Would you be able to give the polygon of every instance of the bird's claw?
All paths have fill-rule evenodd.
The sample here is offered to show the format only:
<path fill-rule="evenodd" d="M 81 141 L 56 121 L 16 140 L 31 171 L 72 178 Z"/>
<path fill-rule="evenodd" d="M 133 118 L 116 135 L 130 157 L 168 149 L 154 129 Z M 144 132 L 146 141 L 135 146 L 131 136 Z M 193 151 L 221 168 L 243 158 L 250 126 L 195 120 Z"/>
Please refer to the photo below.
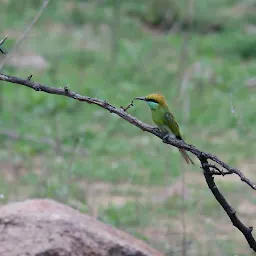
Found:
<path fill-rule="evenodd" d="M 153 130 L 153 131 L 157 133 L 161 132 L 159 128 L 158 127 L 154 127 Z"/>
<path fill-rule="evenodd" d="M 162 139 L 163 143 L 168 143 L 167 140 L 169 136 L 169 134 L 166 134 Z"/>

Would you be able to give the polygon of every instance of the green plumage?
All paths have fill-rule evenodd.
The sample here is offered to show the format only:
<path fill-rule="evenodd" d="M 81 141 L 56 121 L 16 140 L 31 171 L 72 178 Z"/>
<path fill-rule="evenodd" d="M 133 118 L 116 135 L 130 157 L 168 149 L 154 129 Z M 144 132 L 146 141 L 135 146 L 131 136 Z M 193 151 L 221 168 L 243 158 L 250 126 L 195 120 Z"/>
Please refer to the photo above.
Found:
<path fill-rule="evenodd" d="M 174 117 L 171 113 L 168 107 L 160 107 L 159 104 L 155 103 L 155 104 L 159 105 L 152 108 L 152 107 L 149 103 L 149 105 L 152 111 L 152 116 L 153 120 L 162 132 L 166 133 L 170 133 L 174 134 L 177 138 L 181 138 L 181 133 L 180 135 L 179 127 Z"/>

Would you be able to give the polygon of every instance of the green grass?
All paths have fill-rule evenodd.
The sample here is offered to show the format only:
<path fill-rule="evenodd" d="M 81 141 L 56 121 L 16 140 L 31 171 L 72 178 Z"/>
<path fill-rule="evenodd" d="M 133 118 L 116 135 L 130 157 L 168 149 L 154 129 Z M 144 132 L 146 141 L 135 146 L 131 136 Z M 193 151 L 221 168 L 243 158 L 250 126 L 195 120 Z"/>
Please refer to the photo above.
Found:
<path fill-rule="evenodd" d="M 250 16 L 242 15 L 224 16 L 239 2 L 235 1 L 209 1 L 197 1 L 191 38 L 188 43 L 186 63 L 186 70 L 191 73 L 187 90 L 181 95 L 179 79 L 180 68 L 179 64 L 184 35 L 180 30 L 162 32 L 148 27 L 137 17 L 150 15 L 144 1 L 126 1 L 121 4 L 121 22 L 119 26 L 118 53 L 116 59 L 112 59 L 113 15 L 112 1 L 106 1 L 102 6 L 89 1 L 75 1 L 69 5 L 69 1 L 52 1 L 22 46 L 19 52 L 23 54 L 34 53 L 42 56 L 49 64 L 45 70 L 37 70 L 32 67 L 24 68 L 16 68 L 7 64 L 1 72 L 20 77 L 27 77 L 33 72 L 33 81 L 52 86 L 61 87 L 68 85 L 69 89 L 88 96 L 100 98 L 118 107 L 128 105 L 135 96 L 142 96 L 154 92 L 162 92 L 166 97 L 180 125 L 181 130 L 187 142 L 216 155 L 234 166 L 239 166 L 254 158 L 256 147 L 254 142 L 256 138 L 255 95 L 255 91 L 246 86 L 246 81 L 256 74 L 255 34 L 246 34 L 244 27 L 256 21 Z M 4 199 L 0 199 L 1 203 L 31 197 L 51 197 L 90 213 L 89 194 L 88 189 L 95 184 L 108 184 L 119 196 L 133 198 L 123 205 L 94 206 L 99 209 L 98 215 L 101 220 L 131 233 L 164 251 L 180 242 L 177 237 L 171 240 L 167 234 L 156 241 L 150 237 L 148 228 L 159 229 L 160 223 L 166 221 L 172 231 L 181 232 L 174 224 L 180 220 L 184 204 L 180 195 L 172 197 L 163 203 L 156 206 L 146 194 L 154 194 L 156 189 L 162 189 L 174 185 L 184 169 L 184 165 L 177 150 L 164 144 L 157 138 L 140 130 L 114 115 L 98 107 L 63 97 L 37 92 L 19 85 L 1 83 L 1 112 L 0 129 L 13 131 L 38 138 L 38 143 L 25 140 L 13 140 L 0 134 L 1 147 L 0 152 L 0 194 L 4 194 Z M 4 49 L 10 49 L 26 26 L 37 12 L 40 4 L 27 0 L 22 6 L 14 1 L 6 1 L 2 7 L 4 11 L 0 18 L 5 25 L 0 28 L 2 37 L 9 33 Z M 195 226 L 189 234 L 193 238 L 194 232 L 202 222 L 200 218 L 206 219 L 227 218 L 206 187 L 201 174 L 200 186 L 190 184 L 196 191 L 185 205 L 185 211 L 190 215 L 186 218 Z M 150 112 L 147 106 L 141 102 L 136 102 L 128 112 L 147 123 L 152 124 Z M 225 253 L 236 252 L 237 247 L 235 239 L 229 246 L 217 246 L 206 227 L 203 234 L 213 240 L 212 245 L 221 248 L 208 255 L 226 255 Z M 231 183 L 222 187 L 235 206 L 240 203 L 234 199 L 240 194 L 236 186 Z M 54 141 L 59 141 L 61 146 L 56 150 L 40 142 L 40 138 L 50 138 Z M 217 21 L 225 27 L 220 31 L 205 33 L 204 29 Z M 199 175 L 199 166 L 186 168 L 191 174 Z M 186 14 L 180 11 L 177 16 L 178 21 L 186 21 Z M 124 192 L 117 187 L 123 184 L 127 184 L 131 187 Z M 62 146 L 70 148 L 70 153 L 62 152 Z M 88 155 L 80 154 L 81 149 L 88 152 Z M 193 249 L 189 255 L 199 255 Z M 142 196 L 144 199 L 143 203 L 136 200 Z M 245 3 L 252 8 L 250 0 Z M 139 191 L 138 187 L 142 187 L 144 192 Z M 247 191 L 245 197 L 251 197 Z"/>

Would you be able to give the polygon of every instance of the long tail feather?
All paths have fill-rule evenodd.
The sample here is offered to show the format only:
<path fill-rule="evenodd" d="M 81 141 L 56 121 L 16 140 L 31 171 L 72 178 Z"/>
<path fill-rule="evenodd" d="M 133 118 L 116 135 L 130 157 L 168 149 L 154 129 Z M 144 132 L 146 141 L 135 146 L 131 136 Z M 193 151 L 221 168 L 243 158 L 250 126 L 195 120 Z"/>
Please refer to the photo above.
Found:
<path fill-rule="evenodd" d="M 194 165 L 194 163 L 187 153 L 184 149 L 180 149 L 179 147 L 179 150 L 182 156 L 185 160 L 187 163 L 187 164 L 191 164 L 190 163 Z"/>

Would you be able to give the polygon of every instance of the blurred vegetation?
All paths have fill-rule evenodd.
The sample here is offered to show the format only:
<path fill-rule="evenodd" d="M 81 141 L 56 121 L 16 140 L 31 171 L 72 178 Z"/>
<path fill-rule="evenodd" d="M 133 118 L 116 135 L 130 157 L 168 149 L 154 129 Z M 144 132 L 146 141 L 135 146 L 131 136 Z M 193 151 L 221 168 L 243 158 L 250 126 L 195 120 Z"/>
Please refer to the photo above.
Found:
<path fill-rule="evenodd" d="M 187 141 L 206 151 L 216 154 L 229 163 L 238 167 L 246 165 L 255 159 L 256 140 L 255 89 L 247 86 L 247 80 L 256 77 L 256 1 L 220 0 L 139 0 L 119 1 L 115 0 L 81 1 L 52 0 L 39 21 L 21 47 L 16 56 L 27 56 L 27 61 L 34 55 L 40 55 L 47 63 L 47 67 L 35 69 L 33 64 L 29 66 L 15 66 L 10 62 L 0 72 L 26 78 L 33 72 L 33 81 L 57 87 L 68 85 L 70 89 L 84 95 L 103 99 L 118 107 L 128 105 L 133 98 L 157 91 L 165 95 Z M 51 197 L 97 216 L 100 220 L 129 232 L 163 251 L 178 255 L 182 233 L 180 216 L 184 206 L 182 196 L 178 195 L 156 204 L 151 200 L 155 195 L 176 184 L 184 167 L 178 151 L 162 144 L 157 138 L 141 131 L 115 116 L 97 107 L 65 98 L 33 91 L 17 85 L 1 83 L 0 158 L 0 203 L 31 197 Z M 188 180 L 189 196 L 186 206 L 188 238 L 192 243 L 187 255 L 248 255 L 249 250 L 245 241 L 233 235 L 234 229 L 206 187 L 199 169 L 197 165 L 187 169 L 192 178 Z M 0 37 L 8 36 L 4 49 L 10 49 L 40 8 L 42 1 L 27 0 L 21 1 L 1 0 Z M 254 203 L 248 188 L 232 180 L 222 187 L 226 195 L 239 209 L 239 199 Z M 128 112 L 144 121 L 152 124 L 150 113 L 145 103 L 137 102 Z M 37 138 L 38 142 L 27 140 L 14 140 L 1 133 L 4 130 Z M 58 145 L 54 148 L 40 142 L 43 138 L 49 138 Z M 187 54 L 183 56 L 185 35 Z M 71 149 L 70 153 L 64 152 L 64 146 Z M 203 239 L 198 239 L 199 228 Z M 216 218 L 220 222 L 214 225 Z M 220 225 L 225 226 L 225 233 Z"/>

